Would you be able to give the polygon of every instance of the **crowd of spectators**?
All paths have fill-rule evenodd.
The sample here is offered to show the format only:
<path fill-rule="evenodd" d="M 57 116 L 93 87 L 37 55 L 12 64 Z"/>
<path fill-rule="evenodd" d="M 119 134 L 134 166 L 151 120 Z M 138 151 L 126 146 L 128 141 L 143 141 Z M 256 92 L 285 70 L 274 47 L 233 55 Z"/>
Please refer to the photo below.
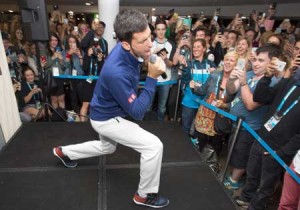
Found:
<path fill-rule="evenodd" d="M 241 14 L 234 14 L 232 19 L 226 26 L 221 19 L 220 10 L 216 10 L 211 19 L 202 14 L 195 18 L 181 17 L 173 11 L 165 16 L 149 17 L 149 26 L 152 31 L 153 46 L 151 52 L 164 60 L 166 67 L 166 76 L 157 79 L 164 84 L 157 87 L 157 97 L 149 109 L 151 116 L 160 121 L 176 121 L 181 122 L 183 131 L 188 135 L 203 157 L 215 172 L 219 170 L 218 158 L 223 148 L 224 142 L 232 142 L 232 135 L 218 133 L 214 128 L 214 119 L 217 113 L 199 104 L 198 100 L 202 100 L 243 119 L 254 130 L 258 132 L 264 129 L 264 125 L 268 120 L 266 115 L 273 100 L 262 100 L 256 90 L 262 80 L 270 79 L 267 88 L 275 88 L 286 80 L 300 80 L 300 47 L 299 30 L 289 19 L 285 19 L 275 28 L 276 9 L 272 6 L 264 13 L 253 12 L 247 22 Z M 18 17 L 13 18 L 10 27 L 5 23 L 1 23 L 1 32 L 10 72 L 19 106 L 21 119 L 25 122 L 38 118 L 44 118 L 44 110 L 38 115 L 44 97 L 49 97 L 50 102 L 54 109 L 58 108 L 72 110 L 77 114 L 80 121 L 86 121 L 88 117 L 88 109 L 96 82 L 92 77 L 84 80 L 65 80 L 52 77 L 57 75 L 87 76 L 99 76 L 106 58 L 109 54 L 107 41 L 103 37 L 106 24 L 97 18 L 90 24 L 83 22 L 78 24 L 73 20 L 64 21 L 60 12 L 56 10 L 51 13 L 49 41 L 38 59 L 35 43 L 24 40 Z M 252 145 L 255 145 L 254 151 L 261 149 L 259 145 L 254 144 L 255 140 L 246 130 L 240 129 L 230 162 L 232 169 L 224 181 L 224 186 L 231 190 L 236 190 L 243 186 L 242 177 L 247 177 L 246 185 L 249 189 L 253 182 L 256 195 L 244 193 L 242 198 L 237 198 L 237 203 L 250 209 L 265 209 L 268 197 L 272 194 L 276 182 L 280 180 L 278 175 L 266 184 L 264 180 L 260 180 L 253 174 L 255 170 L 261 171 L 270 170 L 254 164 L 253 159 Z M 297 143 L 284 157 L 288 164 L 300 148 Z M 42 90 L 45 85 L 45 81 L 40 81 L 41 76 L 47 71 L 51 81 L 47 83 L 47 96 Z M 141 79 L 147 68 L 147 63 L 141 67 Z M 177 80 L 176 85 L 168 82 L 173 80 Z M 211 152 L 209 156 L 205 155 L 208 148 Z M 276 168 L 276 172 L 280 175 L 280 170 Z M 233 122 L 233 129 L 237 127 Z M 246 176 L 250 173 L 251 179 Z M 211 160 L 212 154 L 215 158 Z M 285 204 L 289 202 L 284 199 Z"/>

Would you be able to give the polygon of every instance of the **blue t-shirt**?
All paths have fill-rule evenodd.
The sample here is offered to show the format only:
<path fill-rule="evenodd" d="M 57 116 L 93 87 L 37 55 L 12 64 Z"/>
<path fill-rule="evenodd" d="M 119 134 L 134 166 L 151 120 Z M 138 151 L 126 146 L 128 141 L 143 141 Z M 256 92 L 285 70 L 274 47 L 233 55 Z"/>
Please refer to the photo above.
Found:
<path fill-rule="evenodd" d="M 241 98 L 241 94 L 240 90 L 239 90 L 235 98 L 231 103 L 231 106 L 230 113 L 238 117 L 242 117 L 247 124 L 254 130 L 259 130 L 261 127 L 263 122 L 264 116 L 267 111 L 269 106 L 268 105 L 264 105 L 260 106 L 254 110 L 250 111 L 247 110 Z M 258 82 L 258 79 L 257 81 L 253 81 L 252 79 L 255 75 L 253 71 L 248 71 L 246 76 L 248 85 L 250 89 L 251 93 L 253 93 L 255 89 Z M 273 86 L 277 83 L 272 79 L 271 87 L 272 86 Z"/>

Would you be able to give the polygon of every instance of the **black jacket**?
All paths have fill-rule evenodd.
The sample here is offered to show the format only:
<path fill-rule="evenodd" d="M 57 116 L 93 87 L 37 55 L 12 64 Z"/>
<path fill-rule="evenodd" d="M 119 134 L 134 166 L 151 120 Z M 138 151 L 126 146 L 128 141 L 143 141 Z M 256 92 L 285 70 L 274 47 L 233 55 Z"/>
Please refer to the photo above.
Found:
<path fill-rule="evenodd" d="M 300 148 L 300 125 L 299 121 L 300 117 L 300 103 L 298 103 L 290 110 L 270 132 L 263 126 L 260 131 L 259 134 L 266 142 L 282 159 L 289 162 Z M 273 87 L 268 87 L 271 82 L 271 78 L 263 77 L 258 83 L 254 93 L 254 101 L 261 103 L 271 104 L 267 113 L 265 117 L 264 123 L 268 121 L 274 114 L 277 108 L 285 96 L 291 88 L 295 85 L 297 85 L 297 87 L 287 99 L 282 108 L 280 113 L 284 112 L 292 103 L 300 97 L 300 93 L 299 80 L 292 79 L 282 79 L 277 85 Z"/>

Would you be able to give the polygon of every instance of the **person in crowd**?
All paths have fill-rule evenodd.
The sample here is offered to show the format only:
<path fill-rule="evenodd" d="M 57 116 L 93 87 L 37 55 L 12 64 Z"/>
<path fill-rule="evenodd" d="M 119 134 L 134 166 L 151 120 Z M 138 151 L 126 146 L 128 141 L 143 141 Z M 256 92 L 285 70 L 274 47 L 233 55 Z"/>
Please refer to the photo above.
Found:
<path fill-rule="evenodd" d="M 36 57 L 36 54 L 35 43 L 30 42 L 26 41 L 24 44 L 23 48 L 25 52 L 26 53 L 28 66 L 32 68 L 34 71 L 36 76 L 40 75 L 39 74 L 38 67 L 37 63 L 38 61 Z"/>
<path fill-rule="evenodd" d="M 279 46 L 281 50 L 282 49 L 283 51 L 285 43 L 283 36 L 282 38 L 282 35 L 278 34 L 277 34 L 272 34 L 268 37 L 267 38 L 267 43 L 271 43 Z"/>
<path fill-rule="evenodd" d="M 223 64 L 224 55 L 229 51 L 235 49 L 239 34 L 234 30 L 230 30 L 226 35 L 219 31 L 217 35 L 215 37 L 213 41 L 212 45 L 214 48 L 214 52 L 215 59 L 214 61 L 217 66 L 222 66 Z"/>
<path fill-rule="evenodd" d="M 300 58 L 300 39 L 296 39 L 295 42 L 295 44 L 293 50 L 293 56 L 291 62 L 291 66 L 293 66 L 293 75 L 292 75 L 295 79 L 299 79 L 300 77 L 300 68 L 295 64 L 293 63 L 296 63 Z"/>
<path fill-rule="evenodd" d="M 173 65 L 173 61 L 172 63 L 174 52 L 175 52 L 175 48 L 174 44 L 165 37 L 166 29 L 167 25 L 165 20 L 157 18 L 155 25 L 155 29 L 156 37 L 153 43 L 151 50 L 152 53 L 157 55 L 164 60 L 166 67 L 165 78 L 161 77 L 157 78 L 159 82 L 166 82 L 170 80 L 171 78 L 171 69 Z M 158 109 L 157 113 L 158 119 L 159 121 L 163 121 L 165 116 L 170 87 L 172 85 L 162 85 L 157 87 L 158 101 Z"/>
<path fill-rule="evenodd" d="M 251 64 L 250 60 L 251 56 L 254 56 L 255 58 L 255 55 L 250 55 L 252 54 L 252 50 L 251 43 L 249 39 L 245 37 L 240 37 L 237 42 L 236 49 L 237 54 L 239 55 L 239 59 L 244 59 L 245 61 L 246 67 L 245 65 L 245 70 L 248 71 L 251 69 Z"/>
<path fill-rule="evenodd" d="M 89 25 L 86 23 L 80 23 L 78 27 L 79 29 L 79 36 L 80 34 L 79 39 L 80 41 L 84 38 L 89 31 L 90 29 L 89 30 Z"/>
<path fill-rule="evenodd" d="M 23 48 L 25 43 L 23 32 L 22 28 L 21 27 L 17 27 L 19 28 L 16 28 L 11 37 L 11 42 L 15 48 L 18 53 L 19 51 L 19 53 L 24 55 L 24 57 L 26 53 L 25 52 Z"/>
<path fill-rule="evenodd" d="M 19 56 L 14 46 L 11 46 L 11 44 L 9 40 L 9 36 L 7 33 L 3 32 L 1 32 L 2 39 L 4 47 L 5 53 L 6 53 L 7 61 L 11 78 L 16 80 L 19 81 L 20 81 L 22 76 L 21 71 L 21 64 L 25 62 L 25 60 L 23 56 Z"/>
<path fill-rule="evenodd" d="M 201 98 L 200 96 L 196 96 L 192 90 L 189 85 L 190 81 L 194 81 L 198 84 L 203 85 L 206 81 L 210 74 L 212 72 L 216 69 L 214 63 L 209 60 L 205 58 L 206 46 L 206 41 L 203 39 L 196 39 L 193 44 L 192 52 L 193 56 L 192 60 L 188 60 L 182 55 L 180 59 L 180 65 L 183 65 L 182 75 L 183 97 L 181 104 L 182 104 L 182 116 L 181 114 L 182 122 L 182 126 L 183 130 L 186 134 L 190 135 L 190 131 L 192 126 L 192 123 L 196 115 L 200 103 L 194 100 L 196 98 Z"/>
<path fill-rule="evenodd" d="M 300 186 L 298 182 L 287 172 L 285 172 L 283 185 L 282 192 L 279 205 L 278 210 L 293 210 L 300 209 Z M 290 168 L 300 179 L 300 150 L 298 150 L 290 166 Z"/>
<path fill-rule="evenodd" d="M 84 57 L 82 50 L 81 50 L 79 41 L 75 35 L 71 34 L 66 37 L 66 42 L 65 49 L 63 52 L 65 70 L 65 74 L 68 75 L 76 76 L 80 76 L 84 75 L 83 66 L 83 55 Z M 82 84 L 81 80 L 73 79 L 75 80 L 70 80 L 71 88 L 71 105 L 72 109 L 76 112 L 79 112 L 79 104 L 80 93 L 82 93 Z"/>
<path fill-rule="evenodd" d="M 81 144 L 55 147 L 53 150 L 54 155 L 67 167 L 76 167 L 77 163 L 73 160 L 112 153 L 116 150 L 117 142 L 134 149 L 141 154 L 140 182 L 138 189 L 133 198 L 135 204 L 156 208 L 166 207 L 169 203 L 168 199 L 158 194 L 159 188 L 163 146 L 160 140 L 154 135 L 138 126 L 137 124 L 126 119 L 129 116 L 135 119 L 141 120 L 150 105 L 154 95 L 157 79 L 164 71 L 164 61 L 158 56 L 154 64 L 150 62 L 148 64 L 148 75 L 146 79 L 144 89 L 138 94 L 140 57 L 146 60 L 150 60 L 152 43 L 151 40 L 151 32 L 146 19 L 142 13 L 135 10 L 123 10 L 118 14 L 114 23 L 114 30 L 119 41 L 110 54 L 104 65 L 99 78 L 97 82 L 90 109 L 90 116 L 92 125 L 99 135 L 100 140 L 89 141 Z"/>
<path fill-rule="evenodd" d="M 255 102 L 263 104 L 271 104 L 265 115 L 263 125 L 258 134 L 285 163 L 289 163 L 300 148 L 300 141 L 299 134 L 300 126 L 297 122 L 300 115 L 300 108 L 299 103 L 294 103 L 299 100 L 300 93 L 299 80 L 292 77 L 294 67 L 300 67 L 300 60 L 291 63 L 295 66 L 290 66 L 283 79 L 274 87 L 270 86 L 272 81 L 272 77 L 277 70 L 276 65 L 270 66 L 267 70 L 263 78 L 258 82 L 256 90 L 254 92 L 253 98 Z M 283 170 L 282 166 L 257 142 L 254 143 L 251 149 L 247 167 L 247 178 L 246 183 L 240 196 L 235 198 L 236 203 L 240 206 L 248 207 L 249 210 L 255 210 L 265 209 L 270 195 L 273 193 L 277 182 L 280 180 Z"/>
<path fill-rule="evenodd" d="M 41 113 L 40 116 L 36 116 L 41 108 L 42 91 L 38 83 L 39 82 L 35 80 L 35 74 L 33 70 L 28 66 L 27 66 L 23 69 L 22 74 L 25 80 L 22 80 L 21 85 L 20 96 L 24 101 L 24 106 L 22 109 L 22 111 L 28 114 L 33 118 L 40 117 L 38 118 L 43 118 L 44 116 L 44 109 Z"/>
<path fill-rule="evenodd" d="M 186 60 L 190 60 L 192 55 L 191 54 L 191 47 L 192 43 L 191 43 L 193 38 L 192 35 L 189 31 L 182 31 L 184 30 L 177 32 L 176 41 L 177 45 L 173 58 L 172 77 L 171 77 L 174 81 L 174 79 L 178 79 L 180 81 L 182 76 L 182 72 L 184 65 L 180 64 L 180 62 L 179 62 L 182 58 L 182 56 L 184 56 Z M 178 118 L 175 120 L 180 121 L 181 119 L 181 105 L 178 103 L 181 101 L 182 97 L 182 86 L 179 87 L 180 82 L 172 86 L 167 103 L 168 108 L 167 108 L 170 121 L 174 121 L 175 117 Z M 178 88 L 180 88 L 179 95 L 178 97 Z"/>
<path fill-rule="evenodd" d="M 47 63 L 46 64 L 44 68 L 47 72 L 51 74 L 50 76 L 51 80 L 49 90 L 50 88 L 49 94 L 50 92 L 51 104 L 55 110 L 60 106 L 60 108 L 65 109 L 65 98 L 64 87 L 64 83 L 63 79 L 53 78 L 53 76 L 58 76 L 64 74 L 64 64 L 63 60 L 61 43 L 59 37 L 54 33 L 50 33 L 50 39 L 47 45 L 46 54 Z"/>
<path fill-rule="evenodd" d="M 194 92 L 195 94 L 204 96 L 203 100 L 221 109 L 229 111 L 230 107 L 230 103 L 227 103 L 228 96 L 226 91 L 226 87 L 228 79 L 237 62 L 238 56 L 236 52 L 232 51 L 226 54 L 224 58 L 224 66 L 222 71 L 213 71 L 209 76 L 206 82 L 202 83 L 194 79 L 190 83 L 190 87 Z M 222 147 L 222 143 L 223 135 L 216 132 L 214 128 L 214 120 L 217 113 L 203 106 L 200 106 L 197 111 L 194 124 L 195 128 L 195 132 L 194 136 L 198 138 L 198 144 L 199 150 L 202 155 L 203 159 L 209 164 L 213 171 L 218 172 L 217 159 L 213 160 L 210 160 L 209 157 L 204 155 L 204 150 L 208 143 L 211 146 L 217 156 L 221 153 Z"/>
<path fill-rule="evenodd" d="M 213 62 L 214 62 L 213 48 L 210 43 L 211 39 L 210 33 L 209 32 L 207 28 L 202 26 L 199 26 L 193 31 L 194 35 L 194 39 L 205 39 L 207 48 L 205 53 L 205 57 L 209 60 Z"/>
<path fill-rule="evenodd" d="M 11 81 L 13 82 L 13 87 L 15 94 L 18 106 L 20 118 L 22 123 L 30 122 L 32 119 L 31 115 L 23 111 L 22 110 L 22 106 L 23 108 L 25 104 L 24 99 L 25 98 L 20 97 L 21 85 L 21 83 L 19 81 L 15 80 Z"/>
<path fill-rule="evenodd" d="M 108 54 L 108 45 L 107 41 L 103 38 L 103 35 L 105 31 L 106 24 L 98 19 L 95 19 L 92 24 L 93 25 L 92 29 L 94 29 L 89 31 L 88 32 L 81 41 L 81 47 L 85 54 L 87 50 L 91 45 L 91 44 L 94 40 L 94 38 L 97 38 L 101 47 L 103 54 Z"/>
<path fill-rule="evenodd" d="M 278 58 L 281 54 L 280 48 L 275 45 L 270 44 L 258 48 L 256 52 L 257 56 L 253 61 L 252 66 L 253 70 L 246 72 L 245 69 L 241 69 L 237 66 L 231 73 L 226 89 L 229 94 L 237 94 L 231 104 L 230 113 L 243 119 L 253 130 L 257 131 L 262 127 L 264 112 L 265 114 L 269 107 L 261 103 L 258 103 L 253 100 L 253 94 L 258 82 L 263 76 L 269 66 L 273 66 L 275 62 L 272 57 Z M 238 135 L 230 160 L 230 165 L 233 167 L 232 172 L 224 181 L 224 186 L 232 190 L 238 189 L 242 184 L 239 180 L 245 172 L 247 166 L 247 162 L 249 157 L 250 149 L 254 141 L 254 138 L 248 131 L 241 128 Z M 233 136 L 232 134 L 229 141 L 229 146 L 230 148 Z M 235 123 L 233 127 L 236 127 Z M 274 81 L 272 85 L 274 85 Z"/>
<path fill-rule="evenodd" d="M 253 29 L 252 30 L 251 28 L 247 30 L 245 34 L 246 37 L 250 40 L 251 44 L 251 46 L 257 48 L 259 44 L 257 37 L 258 37 L 258 33 Z"/>
<path fill-rule="evenodd" d="M 95 33 L 95 36 L 93 40 L 91 40 L 90 45 L 84 57 L 83 63 L 83 67 L 84 73 L 87 76 L 99 76 L 103 65 L 104 65 L 106 57 L 108 56 L 108 47 L 107 42 L 103 38 L 99 39 L 97 35 L 103 34 L 103 33 L 102 29 L 97 29 Z M 92 98 L 94 90 L 96 84 L 96 80 L 91 79 L 93 78 L 87 78 L 89 79 L 83 81 L 82 84 L 82 105 L 80 111 L 80 117 L 81 121 L 86 121 L 90 102 Z M 103 27 L 103 24 L 98 24 L 99 25 L 95 27 Z M 90 35 L 86 35 L 84 39 L 85 39 Z"/>

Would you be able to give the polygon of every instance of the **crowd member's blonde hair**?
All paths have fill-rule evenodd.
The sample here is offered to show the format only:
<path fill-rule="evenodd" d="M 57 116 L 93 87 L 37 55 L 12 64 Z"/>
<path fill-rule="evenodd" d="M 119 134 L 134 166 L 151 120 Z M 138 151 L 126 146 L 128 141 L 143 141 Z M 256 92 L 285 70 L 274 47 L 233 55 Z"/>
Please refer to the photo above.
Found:
<path fill-rule="evenodd" d="M 239 56 L 236 52 L 237 51 L 230 51 L 226 53 L 224 57 L 224 59 L 228 57 L 235 57 L 236 61 L 238 60 Z"/>

